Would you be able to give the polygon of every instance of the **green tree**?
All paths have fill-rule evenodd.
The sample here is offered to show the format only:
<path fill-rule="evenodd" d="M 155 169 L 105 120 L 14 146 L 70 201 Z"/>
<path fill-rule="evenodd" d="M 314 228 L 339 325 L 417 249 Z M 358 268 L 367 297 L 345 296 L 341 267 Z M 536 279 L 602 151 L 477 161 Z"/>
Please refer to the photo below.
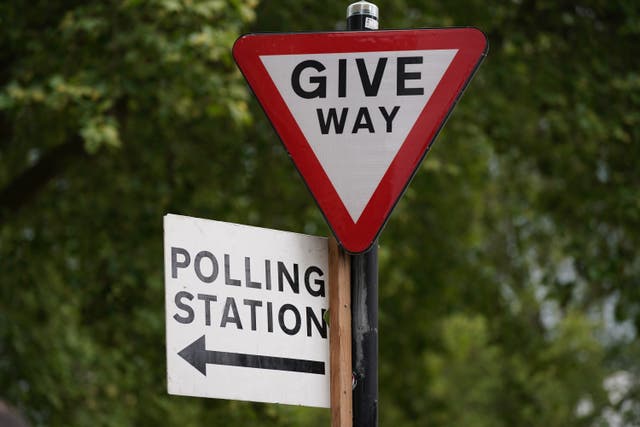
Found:
<path fill-rule="evenodd" d="M 203 425 L 329 425 L 328 411 L 241 402 L 168 396 L 165 387 L 162 216 L 168 212 L 324 235 L 329 229 L 232 61 L 229 49 L 241 32 L 331 30 L 344 28 L 345 2 L 151 0 L 26 2 L 10 0 L 0 3 L 0 383 L 1 397 L 19 406 L 36 426 Z M 380 425 L 419 426 L 608 426 L 616 416 L 630 425 L 640 424 L 640 351 L 636 331 L 640 323 L 640 172 L 635 161 L 640 157 L 640 46 L 640 6 L 632 0 L 614 2 L 484 1 L 379 0 L 383 29 L 474 25 L 487 32 L 491 52 L 392 216 L 380 239 Z"/>

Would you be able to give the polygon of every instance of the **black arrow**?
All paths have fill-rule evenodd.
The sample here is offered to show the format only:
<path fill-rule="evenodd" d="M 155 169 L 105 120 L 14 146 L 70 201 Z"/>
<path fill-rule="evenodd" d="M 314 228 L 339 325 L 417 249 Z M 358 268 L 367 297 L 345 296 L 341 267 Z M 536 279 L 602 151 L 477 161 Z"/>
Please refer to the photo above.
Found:
<path fill-rule="evenodd" d="M 299 372 L 325 375 L 325 362 L 258 355 L 214 351 L 206 350 L 205 339 L 204 335 L 178 353 L 181 357 L 206 376 L 206 364 L 212 364 L 253 368 Z"/>

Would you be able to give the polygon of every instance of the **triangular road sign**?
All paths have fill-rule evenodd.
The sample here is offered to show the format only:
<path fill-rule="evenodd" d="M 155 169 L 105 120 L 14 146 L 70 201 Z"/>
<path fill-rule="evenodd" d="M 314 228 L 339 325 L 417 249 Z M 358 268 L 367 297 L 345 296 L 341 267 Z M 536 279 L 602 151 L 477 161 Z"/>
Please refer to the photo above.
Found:
<path fill-rule="evenodd" d="M 434 29 L 352 32 L 273 34 L 249 34 L 238 39 L 233 48 L 234 58 L 277 132 L 337 238 L 347 251 L 357 253 L 367 250 L 376 238 L 473 74 L 486 54 L 488 41 L 482 32 L 473 28 Z"/>

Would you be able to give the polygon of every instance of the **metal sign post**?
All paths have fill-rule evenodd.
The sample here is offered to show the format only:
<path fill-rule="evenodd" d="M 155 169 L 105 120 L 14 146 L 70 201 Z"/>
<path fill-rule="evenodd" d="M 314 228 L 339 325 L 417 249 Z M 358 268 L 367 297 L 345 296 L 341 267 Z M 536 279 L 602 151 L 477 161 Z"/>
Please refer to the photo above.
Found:
<path fill-rule="evenodd" d="M 368 251 L 351 256 L 352 348 L 352 364 L 354 379 L 353 398 L 353 427 L 376 427 L 378 423 L 378 243 L 376 239 Z M 378 30 L 378 6 L 363 0 L 350 5 L 347 9 L 347 31 Z"/>
<path fill-rule="evenodd" d="M 358 427 L 374 427 L 378 425 L 378 286 L 378 251 L 377 240 L 368 252 L 351 256 L 352 327 L 352 363 L 355 382 L 353 392 L 353 426 Z"/>

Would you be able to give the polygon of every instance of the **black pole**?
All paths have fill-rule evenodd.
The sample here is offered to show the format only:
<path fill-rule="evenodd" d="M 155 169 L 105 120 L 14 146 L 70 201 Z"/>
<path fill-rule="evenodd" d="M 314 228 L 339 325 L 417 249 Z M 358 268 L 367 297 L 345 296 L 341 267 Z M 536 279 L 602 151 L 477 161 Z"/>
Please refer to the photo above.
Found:
<path fill-rule="evenodd" d="M 376 240 L 368 251 L 351 257 L 352 349 L 352 364 L 355 382 L 353 392 L 353 427 L 378 427 L 378 244 Z M 378 8 L 374 4 L 364 1 L 359 1 L 350 5 L 347 10 L 347 30 L 378 30 Z"/>
<path fill-rule="evenodd" d="M 378 423 L 378 262 L 377 240 L 368 252 L 351 256 L 352 349 L 352 364 L 355 382 L 353 393 L 353 427 L 376 427 Z"/>

